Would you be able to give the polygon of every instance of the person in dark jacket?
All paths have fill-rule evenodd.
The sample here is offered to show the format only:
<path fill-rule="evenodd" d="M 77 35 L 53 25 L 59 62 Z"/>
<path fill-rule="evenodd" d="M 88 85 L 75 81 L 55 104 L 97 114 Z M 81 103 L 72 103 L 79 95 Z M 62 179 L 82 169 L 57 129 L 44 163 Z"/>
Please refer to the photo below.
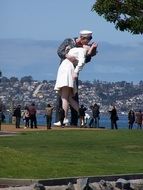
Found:
<path fill-rule="evenodd" d="M 79 115 L 80 127 L 86 126 L 85 125 L 85 118 L 84 120 L 85 116 L 85 111 L 87 110 L 85 106 L 84 108 L 84 105 L 81 105 L 79 109 Z"/>
<path fill-rule="evenodd" d="M 117 111 L 115 107 L 116 106 L 112 106 L 111 110 L 109 110 L 111 123 L 111 129 L 118 129 L 117 122 L 117 120 L 119 120 L 117 113 Z"/>
<path fill-rule="evenodd" d="M 131 129 L 132 130 L 134 122 L 135 122 L 135 112 L 132 110 L 130 110 L 128 114 L 128 125 L 129 129 Z"/>
<path fill-rule="evenodd" d="M 14 111 L 13 117 L 14 115 L 16 119 L 15 124 L 16 128 L 20 128 L 21 114 L 21 105 L 18 105 Z"/>
<path fill-rule="evenodd" d="M 69 38 L 65 39 L 59 47 L 57 51 L 58 55 L 61 59 L 61 62 L 65 59 L 67 58 L 68 59 L 74 64 L 77 62 L 76 58 L 72 56 L 68 56 L 68 52 L 71 48 L 78 47 L 82 47 L 84 45 L 90 44 L 89 43 L 92 38 L 92 33 L 91 31 L 83 30 L 84 31 L 80 31 L 80 36 L 75 38 Z M 70 107 L 71 111 L 71 120 L 70 124 L 73 125 L 77 125 L 78 121 L 78 113 L 73 109 L 75 108 Z M 56 119 L 58 122 L 58 113 L 59 107 L 62 107 L 62 102 L 60 96 L 57 96 Z M 92 55 L 87 55 L 85 63 L 90 62 L 92 56 L 96 55 L 97 51 L 96 52 L 97 46 L 96 44 L 95 50 L 94 48 Z M 76 93 L 73 98 L 74 98 L 74 100 L 78 102 L 78 93 Z M 78 88 L 78 77 L 76 80 L 76 85 Z M 69 48 L 67 50 L 67 47 L 71 47 Z M 56 123 L 55 124 L 56 126 Z"/>
<path fill-rule="evenodd" d="M 34 124 L 34 128 L 37 128 L 37 119 L 36 115 L 37 111 L 36 108 L 35 103 L 32 103 L 29 107 L 30 123 L 30 126 L 32 129 Z"/>
<path fill-rule="evenodd" d="M 79 126 L 81 127 L 85 126 L 85 118 L 84 120 L 85 114 L 86 109 L 87 110 L 85 106 L 84 108 L 84 105 L 81 105 L 79 109 Z"/>
<path fill-rule="evenodd" d="M 1 132 L 1 128 L 2 118 L 2 104 L 0 100 L 0 130 Z"/>
<path fill-rule="evenodd" d="M 90 129 L 92 127 L 97 127 L 98 129 L 99 125 L 99 121 L 100 117 L 99 115 L 100 113 L 99 108 L 100 108 L 98 104 L 95 103 L 94 105 L 90 106 L 92 113 L 92 117 L 89 124 Z"/>

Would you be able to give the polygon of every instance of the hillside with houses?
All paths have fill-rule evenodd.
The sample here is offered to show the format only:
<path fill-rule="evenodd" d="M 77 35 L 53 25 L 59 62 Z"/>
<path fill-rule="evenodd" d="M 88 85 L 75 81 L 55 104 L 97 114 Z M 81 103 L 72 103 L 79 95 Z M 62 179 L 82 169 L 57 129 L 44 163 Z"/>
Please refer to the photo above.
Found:
<path fill-rule="evenodd" d="M 122 113 L 127 113 L 129 109 L 135 109 L 133 110 L 143 109 L 143 81 L 141 81 L 137 84 L 133 84 L 133 82 L 119 81 L 121 82 L 110 82 L 95 80 L 93 82 L 87 81 L 79 81 L 79 103 L 84 105 L 90 110 L 90 106 L 96 102 L 96 103 L 100 105 L 100 111 L 103 113 L 107 113 L 110 105 L 115 104 L 118 110 Z M 38 110 L 44 110 L 47 103 L 51 103 L 52 105 L 56 106 L 56 102 L 57 96 L 56 92 L 54 90 L 55 81 L 52 80 L 50 81 L 45 80 L 41 81 L 34 80 L 31 76 L 25 76 L 20 79 L 16 77 L 7 78 L 3 76 L 0 83 L 0 98 L 6 110 L 11 110 L 14 105 L 20 104 L 24 109 L 24 105 L 31 104 L 31 102 L 35 102 Z"/>

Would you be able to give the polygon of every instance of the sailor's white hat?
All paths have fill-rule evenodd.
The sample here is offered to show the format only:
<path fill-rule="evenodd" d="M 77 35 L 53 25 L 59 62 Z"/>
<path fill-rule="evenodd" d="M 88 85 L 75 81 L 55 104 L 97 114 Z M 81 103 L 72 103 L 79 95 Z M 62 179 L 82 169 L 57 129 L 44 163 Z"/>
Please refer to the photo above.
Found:
<path fill-rule="evenodd" d="M 80 32 L 80 36 L 87 37 L 93 36 L 92 35 L 92 31 L 86 30 L 81 30 Z"/>

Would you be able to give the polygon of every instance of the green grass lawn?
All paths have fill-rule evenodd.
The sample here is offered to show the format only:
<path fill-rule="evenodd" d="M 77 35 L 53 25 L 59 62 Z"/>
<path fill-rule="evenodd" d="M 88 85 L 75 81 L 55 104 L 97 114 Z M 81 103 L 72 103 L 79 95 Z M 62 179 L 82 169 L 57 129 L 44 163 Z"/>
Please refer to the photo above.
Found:
<path fill-rule="evenodd" d="M 128 130 L 117 130 L 119 131 L 103 130 L 98 131 L 84 130 L 79 131 L 73 130 L 63 130 L 55 131 L 57 130 L 50 131 L 36 132 L 27 132 L 20 134 L 16 136 L 6 137 L 0 137 L 0 177 L 3 178 L 7 177 L 8 178 L 49 178 L 81 176 L 112 175 L 113 174 L 142 173 L 143 171 L 143 131 L 135 130 L 130 131 Z"/>

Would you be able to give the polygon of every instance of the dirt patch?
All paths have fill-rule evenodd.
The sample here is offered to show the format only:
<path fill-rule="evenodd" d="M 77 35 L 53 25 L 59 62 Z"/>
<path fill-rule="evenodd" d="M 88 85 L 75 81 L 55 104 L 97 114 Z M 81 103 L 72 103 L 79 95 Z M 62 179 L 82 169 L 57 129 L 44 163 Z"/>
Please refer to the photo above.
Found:
<path fill-rule="evenodd" d="M 15 125 L 11 124 L 4 124 L 1 126 L 0 137 L 5 136 L 13 136 L 18 134 L 19 133 L 23 132 L 38 131 L 44 131 L 59 130 L 68 130 L 66 131 L 71 130 L 69 131 L 74 130 L 104 130 L 106 129 L 98 128 L 80 128 L 77 126 L 67 126 L 63 128 L 61 127 L 52 126 L 52 128 L 51 129 L 47 129 L 47 127 L 45 126 L 38 126 L 38 128 L 32 128 L 34 129 L 28 128 L 23 128 L 25 127 L 21 125 L 21 127 L 20 128 L 16 128 Z"/>

